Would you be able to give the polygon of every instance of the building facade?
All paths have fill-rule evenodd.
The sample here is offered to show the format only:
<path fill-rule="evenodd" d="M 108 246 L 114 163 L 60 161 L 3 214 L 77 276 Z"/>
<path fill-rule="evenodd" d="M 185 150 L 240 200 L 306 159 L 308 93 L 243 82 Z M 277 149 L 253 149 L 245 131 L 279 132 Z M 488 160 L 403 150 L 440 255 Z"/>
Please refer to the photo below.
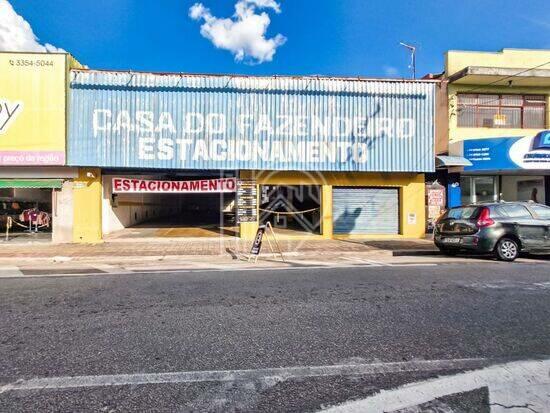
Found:
<path fill-rule="evenodd" d="M 447 176 L 448 206 L 491 201 L 532 201 L 550 204 L 550 51 L 506 49 L 499 52 L 476 52 L 450 51 L 446 54 L 444 80 L 448 88 L 449 138 L 448 153 L 442 153 L 448 175 Z"/>
<path fill-rule="evenodd" d="M 187 75 L 83 70 L 71 70 L 67 165 L 79 169 L 89 181 L 81 197 L 88 210 L 86 219 L 78 223 L 85 241 L 98 240 L 131 227 L 144 227 L 148 221 L 175 229 L 170 233 L 179 234 L 176 227 L 210 227 L 245 238 L 253 238 L 259 224 L 270 221 L 283 238 L 308 237 L 422 237 L 424 233 L 424 173 L 434 170 L 434 96 L 438 81 L 367 80 L 313 77 L 262 77 Z"/>

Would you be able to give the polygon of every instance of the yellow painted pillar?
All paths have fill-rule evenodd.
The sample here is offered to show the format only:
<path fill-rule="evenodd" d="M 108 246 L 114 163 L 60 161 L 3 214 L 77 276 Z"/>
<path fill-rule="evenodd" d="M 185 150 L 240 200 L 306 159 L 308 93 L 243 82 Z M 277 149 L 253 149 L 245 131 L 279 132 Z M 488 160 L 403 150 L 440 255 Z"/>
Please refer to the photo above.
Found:
<path fill-rule="evenodd" d="M 240 238 L 247 240 L 254 240 L 258 227 L 258 221 L 252 222 L 241 223 L 239 233 Z M 254 171 L 240 171 L 239 177 L 242 179 L 256 179 Z M 259 207 L 260 188 L 258 184 L 256 187 L 257 197 L 258 197 L 257 201 L 258 209 Z M 259 218 L 259 212 L 257 209 L 257 215 Z"/>
<path fill-rule="evenodd" d="M 402 235 L 409 238 L 421 238 L 425 236 L 425 181 L 424 174 L 418 174 L 407 184 L 403 186 L 400 194 L 401 214 L 400 221 L 401 219 Z"/>
<path fill-rule="evenodd" d="M 322 190 L 321 199 L 321 231 L 323 238 L 330 239 L 333 237 L 333 208 L 332 189 L 332 185 L 322 185 L 321 190 Z"/>
<path fill-rule="evenodd" d="M 79 172 L 78 178 L 75 178 L 73 186 L 73 241 L 79 243 L 95 243 L 102 242 L 102 193 L 101 170 L 97 168 L 81 168 Z"/>

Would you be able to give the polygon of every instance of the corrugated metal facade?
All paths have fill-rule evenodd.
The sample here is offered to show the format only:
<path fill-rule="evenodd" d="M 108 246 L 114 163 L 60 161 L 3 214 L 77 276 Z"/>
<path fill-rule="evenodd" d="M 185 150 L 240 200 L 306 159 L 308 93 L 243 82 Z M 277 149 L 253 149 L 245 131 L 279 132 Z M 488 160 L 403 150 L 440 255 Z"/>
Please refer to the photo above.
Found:
<path fill-rule="evenodd" d="M 399 233 L 399 208 L 398 189 L 392 188 L 365 188 L 343 187 L 335 187 L 333 190 L 333 216 L 334 234 L 386 234 L 395 235 Z"/>
<path fill-rule="evenodd" d="M 316 78 L 169 75 L 119 72 L 72 71 L 71 78 L 68 148 L 68 165 L 80 166 L 186 169 L 205 169 L 425 172 L 434 171 L 434 107 L 435 83 L 420 81 L 399 81 Z"/>

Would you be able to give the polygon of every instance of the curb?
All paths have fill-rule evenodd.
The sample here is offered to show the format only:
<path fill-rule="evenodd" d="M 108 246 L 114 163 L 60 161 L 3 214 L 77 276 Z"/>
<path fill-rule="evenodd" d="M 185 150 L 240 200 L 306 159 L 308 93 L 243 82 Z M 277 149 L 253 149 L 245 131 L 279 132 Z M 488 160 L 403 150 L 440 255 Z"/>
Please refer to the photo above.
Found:
<path fill-rule="evenodd" d="M 392 256 L 437 256 L 444 255 L 438 250 L 396 250 L 392 251 Z"/>
<path fill-rule="evenodd" d="M 179 260 L 208 260 L 224 258 L 230 258 L 234 261 L 248 255 L 248 252 L 235 252 L 234 255 L 226 252 L 221 254 L 170 255 L 146 255 L 140 256 L 118 255 L 103 255 L 91 256 L 87 255 L 75 256 L 54 256 L 50 255 L 46 256 L 24 257 L 20 256 L 0 257 L 0 264 L 14 263 L 14 261 L 21 262 L 48 262 L 60 264 L 74 262 L 84 263 L 89 262 L 100 262 L 104 263 L 119 262 L 149 262 Z M 372 250 L 368 251 L 341 251 L 337 253 L 330 253 L 329 255 L 334 257 L 343 256 L 374 257 L 385 256 L 392 256 L 392 251 L 388 250 Z M 315 258 L 321 254 L 327 256 L 327 251 L 283 251 L 285 257 Z M 279 253 L 264 252 L 260 254 L 259 258 L 279 258 Z"/>

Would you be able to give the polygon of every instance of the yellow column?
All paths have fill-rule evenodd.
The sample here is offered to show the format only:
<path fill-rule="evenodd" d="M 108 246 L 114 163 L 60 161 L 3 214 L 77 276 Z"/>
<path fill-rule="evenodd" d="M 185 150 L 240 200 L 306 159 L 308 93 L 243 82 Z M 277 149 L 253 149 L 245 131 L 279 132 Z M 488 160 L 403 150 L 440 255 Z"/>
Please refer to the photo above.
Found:
<path fill-rule="evenodd" d="M 73 206 L 74 210 L 73 219 L 73 241 L 79 243 L 95 243 L 102 242 L 102 193 L 101 170 L 96 168 L 87 168 L 85 169 L 79 169 L 79 176 L 74 180 L 73 191 Z"/>
<path fill-rule="evenodd" d="M 255 237 L 258 226 L 258 221 L 254 222 L 248 222 L 240 224 L 240 229 L 239 234 L 240 238 L 247 240 L 251 240 Z M 239 177 L 242 179 L 256 179 L 254 171 L 240 171 Z M 259 207 L 260 188 L 258 184 L 257 187 L 257 197 L 258 195 L 257 203 Z M 257 211 L 257 216 L 259 216 L 259 211 Z"/>
<path fill-rule="evenodd" d="M 410 238 L 420 238 L 425 236 L 425 183 L 423 174 L 419 174 L 407 184 L 402 187 L 400 199 L 401 207 L 401 216 L 402 236 Z"/>
<path fill-rule="evenodd" d="M 322 190 L 321 199 L 321 231 L 323 238 L 331 239 L 333 235 L 333 210 L 332 189 L 332 185 L 322 185 L 321 190 Z"/>

